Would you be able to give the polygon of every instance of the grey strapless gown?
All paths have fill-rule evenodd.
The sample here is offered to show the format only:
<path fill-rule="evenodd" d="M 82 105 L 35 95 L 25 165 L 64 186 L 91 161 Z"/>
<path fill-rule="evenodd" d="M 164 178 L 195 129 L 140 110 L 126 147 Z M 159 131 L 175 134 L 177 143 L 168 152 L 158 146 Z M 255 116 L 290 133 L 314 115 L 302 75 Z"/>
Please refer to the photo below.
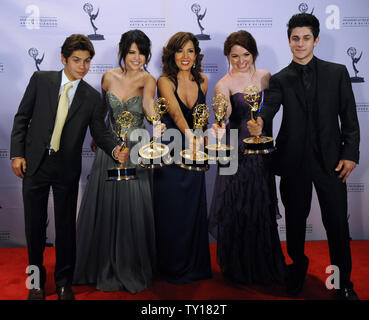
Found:
<path fill-rule="evenodd" d="M 102 150 L 98 149 L 83 197 L 77 221 L 77 253 L 74 277 L 74 284 L 96 284 L 96 289 L 105 291 L 126 290 L 132 293 L 136 293 L 150 287 L 155 266 L 156 255 L 152 195 L 152 171 L 136 166 L 137 180 L 123 181 L 106 181 L 108 168 L 112 168 L 115 164 L 114 160 Z M 142 108 L 142 96 L 136 96 L 124 102 L 118 99 L 113 93 L 107 92 L 106 97 L 110 110 L 114 114 L 123 110 L 131 112 L 134 116 L 134 122 L 130 130 L 131 131 L 137 128 L 144 128 L 144 114 Z M 129 131 L 127 145 L 131 148 L 133 144 L 129 139 Z M 129 159 L 125 165 L 132 165 Z"/>

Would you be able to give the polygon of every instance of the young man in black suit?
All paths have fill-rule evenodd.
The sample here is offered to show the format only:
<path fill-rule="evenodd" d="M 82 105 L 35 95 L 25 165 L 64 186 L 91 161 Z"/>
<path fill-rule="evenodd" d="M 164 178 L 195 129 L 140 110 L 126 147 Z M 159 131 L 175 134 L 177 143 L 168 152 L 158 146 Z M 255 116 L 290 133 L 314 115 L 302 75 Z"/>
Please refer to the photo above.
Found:
<path fill-rule="evenodd" d="M 350 241 L 347 212 L 347 191 L 345 182 L 359 160 L 359 128 L 354 97 L 348 72 L 345 66 L 321 60 L 314 56 L 313 51 L 319 41 L 319 21 L 314 15 L 304 13 L 295 15 L 288 22 L 288 38 L 293 60 L 287 67 L 271 77 L 269 88 L 265 93 L 264 105 L 256 124 L 250 121 L 247 126 L 253 135 L 260 135 L 264 122 L 270 123 L 282 104 L 283 106 L 283 116 L 280 129 L 276 141 L 276 149 L 273 153 L 273 163 L 276 174 L 281 176 L 280 189 L 281 197 L 285 210 L 287 250 L 293 262 L 288 268 L 287 294 L 297 295 L 302 289 L 309 261 L 304 252 L 306 222 L 311 206 L 313 183 L 317 192 L 323 223 L 327 233 L 331 264 L 338 266 L 340 274 L 340 288 L 337 292 L 342 299 L 358 299 L 350 280 L 351 262 Z"/>
<path fill-rule="evenodd" d="M 121 163 L 127 160 L 129 153 L 128 149 L 120 150 L 104 122 L 104 113 L 100 94 L 82 79 L 88 71 L 95 52 L 92 43 L 85 35 L 74 34 L 66 39 L 61 49 L 61 57 L 64 69 L 60 71 L 36 71 L 31 78 L 14 119 L 13 129 L 11 135 L 11 147 L 12 171 L 23 180 L 23 196 L 25 216 L 25 227 L 28 250 L 29 264 L 38 267 L 40 272 L 40 287 L 29 291 L 28 299 L 45 299 L 45 291 L 46 271 L 43 265 L 43 254 L 45 246 L 47 213 L 47 205 L 51 186 L 53 190 L 56 239 L 56 263 L 54 276 L 59 299 L 75 299 L 71 286 L 75 261 L 75 227 L 78 187 L 81 170 L 81 157 L 83 143 L 88 126 L 96 144 Z"/>

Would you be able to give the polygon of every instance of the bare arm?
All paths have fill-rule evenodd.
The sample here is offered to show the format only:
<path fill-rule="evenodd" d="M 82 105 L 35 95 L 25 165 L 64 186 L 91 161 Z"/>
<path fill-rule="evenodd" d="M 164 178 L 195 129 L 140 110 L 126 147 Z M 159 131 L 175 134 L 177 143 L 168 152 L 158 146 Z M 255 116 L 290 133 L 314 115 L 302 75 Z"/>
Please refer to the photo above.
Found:
<path fill-rule="evenodd" d="M 232 110 L 232 108 L 229 97 L 230 97 L 230 91 L 226 85 L 223 80 L 221 80 L 217 82 L 217 83 L 214 90 L 214 96 L 219 95 L 217 94 L 222 94 L 226 100 L 228 105 L 224 120 L 221 127 L 220 128 L 216 122 L 212 126 L 212 135 L 218 139 L 222 139 L 222 138 L 225 133 L 225 121 L 230 117 Z"/>
<path fill-rule="evenodd" d="M 143 93 L 143 108 L 146 115 L 147 116 L 152 119 L 156 114 L 154 96 L 155 96 L 156 82 L 154 78 L 149 74 L 148 73 L 145 77 Z M 162 135 L 166 128 L 165 124 L 164 124 L 159 121 L 153 121 L 153 135 L 154 137 L 158 137 Z"/>
<path fill-rule="evenodd" d="M 111 80 L 111 75 L 107 72 L 105 72 L 102 77 L 101 83 L 102 93 L 102 102 L 104 110 L 104 118 L 105 118 L 108 111 L 108 106 L 106 100 L 106 92 L 109 91 L 110 86 L 112 79 Z"/>
<path fill-rule="evenodd" d="M 262 76 L 260 81 L 261 83 L 261 89 L 263 90 L 269 88 L 269 83 L 271 76 L 270 72 L 266 71 Z"/>
<path fill-rule="evenodd" d="M 149 74 L 148 73 L 145 77 L 144 83 L 143 94 L 143 107 L 144 111 L 147 116 L 152 117 L 155 115 L 155 108 L 154 104 L 155 104 L 154 98 L 155 96 L 156 82 L 154 78 Z"/>
<path fill-rule="evenodd" d="M 228 104 L 227 110 L 226 113 L 224 120 L 228 120 L 232 112 L 232 108 L 230 100 L 230 96 L 231 94 L 229 89 L 225 82 L 221 80 L 217 82 L 217 83 L 214 90 L 214 95 L 220 94 L 224 95 L 225 98 Z"/>

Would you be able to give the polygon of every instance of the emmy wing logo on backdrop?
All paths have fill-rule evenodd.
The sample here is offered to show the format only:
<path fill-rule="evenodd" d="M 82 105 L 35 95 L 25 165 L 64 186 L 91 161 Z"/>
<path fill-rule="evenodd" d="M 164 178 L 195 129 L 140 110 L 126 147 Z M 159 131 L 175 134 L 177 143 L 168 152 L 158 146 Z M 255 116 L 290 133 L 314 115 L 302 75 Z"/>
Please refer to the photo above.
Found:
<path fill-rule="evenodd" d="M 363 77 L 359 77 L 356 75 L 360 72 L 359 71 L 356 67 L 356 65 L 360 60 L 362 56 L 362 51 L 360 54 L 356 59 L 355 57 L 357 53 L 357 52 L 356 48 L 352 47 L 350 47 L 347 51 L 348 56 L 350 56 L 352 60 L 352 65 L 355 75 L 354 77 L 351 77 L 351 82 L 354 83 L 361 83 L 365 82 Z"/>
<path fill-rule="evenodd" d="M 104 35 L 95 33 L 98 29 L 94 23 L 94 21 L 97 17 L 99 13 L 99 8 L 96 13 L 97 14 L 92 14 L 93 9 L 93 5 L 89 3 L 85 3 L 83 7 L 83 10 L 88 14 L 90 18 L 90 22 L 93 28 L 94 32 L 94 34 L 87 35 L 89 36 L 87 37 L 92 40 L 105 40 Z"/>
<path fill-rule="evenodd" d="M 205 16 L 207 11 L 207 9 L 206 8 L 203 14 L 200 14 L 201 8 L 200 4 L 194 3 L 191 7 L 192 12 L 196 15 L 197 19 L 197 22 L 200 29 L 201 34 L 197 34 L 196 37 L 199 40 L 211 40 L 210 35 L 204 34 L 203 31 L 204 31 L 204 27 L 202 26 L 201 22 Z"/>
<path fill-rule="evenodd" d="M 307 12 L 309 8 L 307 4 L 305 3 L 300 3 L 299 7 L 298 5 L 298 9 L 301 13 L 305 13 Z M 314 11 L 314 7 L 310 13 L 311 14 L 313 14 Z"/>
<path fill-rule="evenodd" d="M 28 51 L 29 56 L 33 58 L 34 59 L 37 70 L 40 71 L 39 65 L 41 64 L 44 58 L 45 53 L 43 53 L 42 57 L 40 59 L 38 58 L 37 57 L 39 53 L 37 49 L 35 48 L 30 48 Z"/>

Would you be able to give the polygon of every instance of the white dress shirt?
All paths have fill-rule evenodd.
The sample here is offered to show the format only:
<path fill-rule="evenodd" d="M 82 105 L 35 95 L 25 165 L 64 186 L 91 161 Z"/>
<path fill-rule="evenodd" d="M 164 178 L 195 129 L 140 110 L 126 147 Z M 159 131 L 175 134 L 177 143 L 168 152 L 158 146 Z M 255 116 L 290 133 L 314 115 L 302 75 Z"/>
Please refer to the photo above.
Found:
<path fill-rule="evenodd" d="M 81 80 L 81 79 L 76 80 L 74 81 L 70 81 L 67 77 L 65 73 L 65 70 L 63 70 L 62 75 L 61 85 L 59 91 L 59 99 L 64 87 L 64 85 L 70 82 L 71 84 L 72 82 L 73 87 L 68 90 L 69 107 L 69 109 L 71 105 L 75 94 L 78 86 Z"/>

